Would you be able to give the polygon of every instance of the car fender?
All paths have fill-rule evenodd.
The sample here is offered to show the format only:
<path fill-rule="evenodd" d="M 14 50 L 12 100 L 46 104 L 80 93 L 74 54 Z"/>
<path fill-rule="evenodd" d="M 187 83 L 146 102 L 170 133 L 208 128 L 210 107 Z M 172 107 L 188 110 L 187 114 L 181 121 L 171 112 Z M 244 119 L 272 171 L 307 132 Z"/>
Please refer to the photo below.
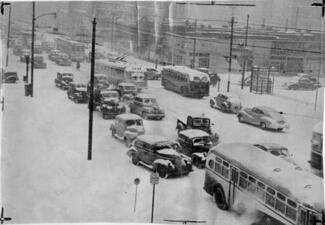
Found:
<path fill-rule="evenodd" d="M 155 161 L 154 159 L 153 165 L 152 163 L 154 169 L 157 169 L 159 165 L 160 166 L 164 166 L 166 168 L 170 169 L 174 169 L 175 167 L 173 163 L 169 160 L 161 159 L 156 159 Z"/>
<path fill-rule="evenodd" d="M 262 117 L 261 118 L 260 122 L 262 123 L 263 121 L 267 126 L 273 123 L 274 122 L 273 119 L 272 119 L 268 117 L 264 117 L 266 116 Z"/>
<path fill-rule="evenodd" d="M 213 106 L 216 107 L 217 104 L 215 99 L 213 98 L 211 98 L 209 102 L 210 102 L 210 106 L 212 101 L 213 102 Z"/>

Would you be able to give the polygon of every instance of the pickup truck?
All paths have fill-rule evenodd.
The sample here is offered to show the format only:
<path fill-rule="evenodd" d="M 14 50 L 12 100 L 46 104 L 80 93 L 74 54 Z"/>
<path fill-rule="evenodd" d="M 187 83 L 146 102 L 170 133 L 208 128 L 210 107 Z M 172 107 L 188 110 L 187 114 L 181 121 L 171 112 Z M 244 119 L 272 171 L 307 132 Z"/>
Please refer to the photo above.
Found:
<path fill-rule="evenodd" d="M 211 126 L 215 125 L 212 122 L 212 125 L 210 119 L 203 114 L 204 115 L 199 116 L 193 116 L 191 115 L 187 116 L 187 118 L 186 123 L 182 121 L 179 119 L 177 120 L 177 124 L 176 128 L 179 134 L 182 130 L 191 129 L 197 129 L 202 130 L 208 133 L 209 134 L 213 145 L 217 145 L 219 142 L 219 136 L 217 133 L 213 133 L 211 129 Z"/>

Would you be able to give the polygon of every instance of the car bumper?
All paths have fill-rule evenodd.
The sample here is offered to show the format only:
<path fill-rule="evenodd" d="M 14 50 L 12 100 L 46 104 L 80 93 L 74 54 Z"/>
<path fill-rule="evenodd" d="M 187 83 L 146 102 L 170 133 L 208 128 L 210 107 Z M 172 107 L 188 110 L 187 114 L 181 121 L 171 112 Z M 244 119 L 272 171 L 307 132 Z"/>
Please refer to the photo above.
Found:
<path fill-rule="evenodd" d="M 161 118 L 165 117 L 165 114 L 161 113 L 149 113 L 145 115 L 149 118 Z"/>
<path fill-rule="evenodd" d="M 289 129 L 290 128 L 289 124 L 285 124 L 271 123 L 269 126 L 269 128 L 274 129 Z"/>

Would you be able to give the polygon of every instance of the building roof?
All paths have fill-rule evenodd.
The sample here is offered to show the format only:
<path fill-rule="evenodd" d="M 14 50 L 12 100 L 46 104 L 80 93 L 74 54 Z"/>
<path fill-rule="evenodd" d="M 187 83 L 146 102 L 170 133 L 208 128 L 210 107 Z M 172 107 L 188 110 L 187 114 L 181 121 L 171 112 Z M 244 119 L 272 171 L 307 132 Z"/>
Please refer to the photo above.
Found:
<path fill-rule="evenodd" d="M 180 134 L 184 135 L 190 138 L 200 137 L 211 136 L 208 133 L 202 130 L 196 129 L 188 129 L 181 131 Z"/>
<path fill-rule="evenodd" d="M 232 164 L 241 168 L 251 175 L 286 195 L 290 198 L 301 203 L 305 203 L 310 205 L 319 212 L 324 209 L 323 179 L 309 172 L 302 170 L 298 170 L 295 165 L 288 163 L 280 158 L 267 153 L 259 149 L 252 144 L 244 143 L 228 143 L 224 144 L 220 144 L 212 148 L 210 152 L 214 154 L 219 155 L 224 158 Z"/>

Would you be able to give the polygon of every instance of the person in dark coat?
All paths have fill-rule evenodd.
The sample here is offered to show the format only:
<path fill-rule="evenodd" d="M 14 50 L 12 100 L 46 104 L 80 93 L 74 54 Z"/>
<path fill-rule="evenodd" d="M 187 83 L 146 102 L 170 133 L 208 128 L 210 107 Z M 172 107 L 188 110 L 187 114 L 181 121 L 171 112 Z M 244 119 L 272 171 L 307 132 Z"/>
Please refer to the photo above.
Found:
<path fill-rule="evenodd" d="M 77 61 L 76 64 L 77 71 L 78 70 L 80 69 L 80 61 Z"/>

